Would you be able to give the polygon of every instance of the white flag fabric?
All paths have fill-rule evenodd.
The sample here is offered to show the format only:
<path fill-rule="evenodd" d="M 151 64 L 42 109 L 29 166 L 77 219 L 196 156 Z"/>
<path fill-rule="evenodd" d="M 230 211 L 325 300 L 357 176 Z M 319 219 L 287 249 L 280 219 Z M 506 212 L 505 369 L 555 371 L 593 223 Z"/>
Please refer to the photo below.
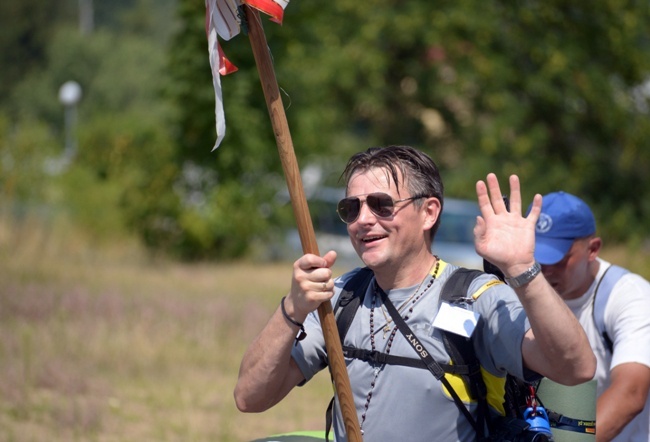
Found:
<path fill-rule="evenodd" d="M 237 71 L 237 67 L 226 58 L 219 44 L 218 37 L 227 41 L 239 34 L 241 26 L 241 18 L 239 14 L 243 14 L 242 5 L 246 4 L 270 16 L 272 21 L 281 24 L 284 11 L 290 0 L 205 0 L 206 10 L 206 32 L 208 43 L 209 59 L 212 73 L 213 85 L 215 92 L 215 110 L 217 139 L 213 151 L 219 146 L 225 135 L 225 121 L 220 76 Z"/>

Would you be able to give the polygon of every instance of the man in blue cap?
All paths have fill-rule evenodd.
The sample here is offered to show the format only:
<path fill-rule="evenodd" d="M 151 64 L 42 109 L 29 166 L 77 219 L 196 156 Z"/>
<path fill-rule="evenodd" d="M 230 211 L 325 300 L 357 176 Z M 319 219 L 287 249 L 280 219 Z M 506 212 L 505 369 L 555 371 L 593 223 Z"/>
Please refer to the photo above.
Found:
<path fill-rule="evenodd" d="M 592 212 L 587 204 L 576 196 L 561 191 L 545 195 L 536 228 L 535 258 L 542 266 L 542 271 L 547 280 L 564 300 L 579 320 L 586 332 L 598 363 L 595 378 L 597 382 L 597 441 L 646 442 L 650 441 L 650 405 L 649 401 L 650 379 L 650 283 L 641 277 L 598 257 L 602 244 L 601 238 L 596 235 L 596 223 Z"/>

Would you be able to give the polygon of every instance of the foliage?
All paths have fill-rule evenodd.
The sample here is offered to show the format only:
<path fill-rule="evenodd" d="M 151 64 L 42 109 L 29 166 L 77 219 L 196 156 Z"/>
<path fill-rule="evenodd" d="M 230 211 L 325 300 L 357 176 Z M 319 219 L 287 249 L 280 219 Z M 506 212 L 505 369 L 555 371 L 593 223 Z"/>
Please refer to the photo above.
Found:
<path fill-rule="evenodd" d="M 423 1 L 401 2 L 388 1 L 352 2 L 337 0 L 328 3 L 292 2 L 286 10 L 284 27 L 275 26 L 263 19 L 280 86 L 288 93 L 285 102 L 298 156 L 306 162 L 337 158 L 330 164 L 337 169 L 351 153 L 374 144 L 414 144 L 430 152 L 441 165 L 450 195 L 472 197 L 474 182 L 493 170 L 504 179 L 511 172 L 521 175 L 526 196 L 561 189 L 577 193 L 593 204 L 605 233 L 612 239 L 627 239 L 633 230 L 646 237 L 649 229 L 642 220 L 649 216 L 647 198 L 639 195 L 650 160 L 647 137 L 650 126 L 648 118 L 648 93 L 638 93 L 650 73 L 649 5 L 644 2 L 596 1 L 584 6 L 556 1 L 482 2 L 471 0 L 432 3 Z M 257 117 L 257 104 L 230 94 L 239 88 L 253 88 L 248 48 L 232 41 L 221 43 L 228 57 L 242 69 L 224 83 L 224 101 L 229 124 L 222 150 L 242 147 L 239 121 L 246 121 L 250 111 Z M 248 134 L 256 133 L 261 127 L 252 124 L 244 129 Z M 196 119 L 193 134 L 200 133 Z"/>
<path fill-rule="evenodd" d="M 334 185 L 348 156 L 371 145 L 412 144 L 430 152 L 441 167 L 449 196 L 473 197 L 475 181 L 493 170 L 504 180 L 509 173 L 520 174 L 526 201 L 535 194 L 564 189 L 584 197 L 594 207 L 602 232 L 610 240 L 638 242 L 648 236 L 650 228 L 643 220 L 650 216 L 650 190 L 645 176 L 650 164 L 649 133 L 650 3 L 597 0 L 586 5 L 534 0 L 482 2 L 469 0 L 430 2 L 423 0 L 354 2 L 334 0 L 326 3 L 295 1 L 287 6 L 283 27 L 262 19 L 300 166 L 317 164 L 323 167 L 325 184 Z M 205 30 L 204 2 L 181 0 L 121 0 L 107 4 L 95 2 L 95 30 L 86 36 L 75 27 L 77 2 L 66 0 L 57 9 L 28 0 L 0 5 L 0 63 L 8 68 L 0 71 L 0 134 L 4 197 L 60 204 L 85 223 L 93 223 L 91 214 L 106 211 L 105 223 L 95 222 L 96 230 L 134 231 L 153 251 L 166 251 L 188 259 L 225 259 L 247 255 L 275 237 L 291 221 L 276 197 L 285 185 L 260 81 L 246 34 L 221 44 L 226 54 L 240 70 L 221 79 L 228 131 L 220 148 L 211 152 L 215 139 L 214 101 Z M 63 139 L 63 112 L 56 96 L 61 83 L 73 79 L 81 84 L 84 94 L 78 110 L 79 153 L 68 172 L 60 176 L 46 175 L 41 164 L 60 154 Z"/>
<path fill-rule="evenodd" d="M 47 126 L 38 121 L 26 119 L 15 125 L 11 124 L 9 117 L 5 113 L 0 113 L 0 177 L 2 201 L 19 201 L 26 205 L 37 204 L 47 199 L 48 185 L 48 180 L 43 171 L 48 155 L 53 156 L 58 151 Z"/>
<path fill-rule="evenodd" d="M 39 203 L 53 206 L 65 212 L 100 237 L 136 232 L 153 249 L 171 247 L 175 238 L 168 219 L 178 219 L 179 199 L 173 188 L 178 176 L 174 151 L 168 126 L 170 108 L 159 98 L 163 85 L 164 48 L 157 42 L 131 34 L 120 35 L 100 29 L 89 36 L 81 35 L 72 28 L 59 27 L 48 47 L 46 68 L 32 72 L 13 91 L 15 114 L 7 114 L 7 142 L 2 146 L 4 158 L 20 157 L 9 164 L 15 165 L 10 176 L 25 189 L 41 192 Z M 78 111 L 78 125 L 72 130 L 78 142 L 78 153 L 69 166 L 49 175 L 45 163 L 61 156 L 63 142 L 62 105 L 56 101 L 58 86 L 71 78 L 82 86 L 83 94 Z M 14 191 L 6 197 L 26 201 L 23 192 Z M 40 140 L 31 140 L 39 133 L 43 134 Z M 31 163 L 37 164 L 29 167 L 30 175 L 24 172 Z"/>
<path fill-rule="evenodd" d="M 200 2 L 180 2 L 179 13 L 183 24 L 174 40 L 170 53 L 170 65 L 171 81 L 167 93 L 176 105 L 177 115 L 175 130 L 179 165 L 185 172 L 179 184 L 184 196 L 184 212 L 179 219 L 184 256 L 225 258 L 241 256 L 249 252 L 256 241 L 265 240 L 278 217 L 268 205 L 278 190 L 280 164 L 256 70 L 244 36 L 232 43 L 246 49 L 245 56 L 238 60 L 240 71 L 235 74 L 237 78 L 226 78 L 222 80 L 224 100 L 228 102 L 227 118 L 228 138 L 217 151 L 211 152 L 216 138 L 214 98 L 205 31 L 205 5 Z"/>
<path fill-rule="evenodd" d="M 22 1 L 5 1 L 0 3 L 0 67 L 0 107 L 11 107 L 10 95 L 15 85 L 19 83 L 22 77 L 31 71 L 41 69 L 44 65 L 48 42 L 55 30 L 55 23 L 65 17 L 70 10 L 66 5 L 59 2 L 43 2 L 39 0 L 26 0 Z"/>

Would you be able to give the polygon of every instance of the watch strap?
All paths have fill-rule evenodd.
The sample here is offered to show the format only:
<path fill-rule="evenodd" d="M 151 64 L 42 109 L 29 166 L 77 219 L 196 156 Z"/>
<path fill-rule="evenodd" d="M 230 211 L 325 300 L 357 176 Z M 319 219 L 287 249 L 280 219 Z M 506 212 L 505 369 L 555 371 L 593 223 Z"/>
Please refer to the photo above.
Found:
<path fill-rule="evenodd" d="M 505 278 L 506 283 L 513 288 L 518 288 L 532 281 L 541 271 L 541 265 L 536 260 L 533 265 L 521 274 L 515 277 L 511 278 Z"/>

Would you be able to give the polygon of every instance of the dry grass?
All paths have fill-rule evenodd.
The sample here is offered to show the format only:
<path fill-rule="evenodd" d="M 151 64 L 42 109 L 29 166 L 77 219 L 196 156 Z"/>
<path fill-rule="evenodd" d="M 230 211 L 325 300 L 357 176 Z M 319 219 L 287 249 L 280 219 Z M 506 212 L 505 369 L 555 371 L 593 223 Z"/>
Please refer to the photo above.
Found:
<path fill-rule="evenodd" d="M 323 428 L 325 408 L 332 392 L 325 372 L 307 386 L 292 392 L 290 398 L 269 412 L 250 416 L 236 411 L 232 394 L 242 353 L 255 334 L 261 329 L 287 288 L 290 268 L 289 264 L 259 265 L 252 263 L 192 266 L 150 261 L 132 244 L 114 244 L 91 248 L 87 239 L 61 225 L 45 229 L 37 223 L 25 222 L 20 226 L 2 223 L 0 234 L 0 441 L 135 441 L 246 441 L 278 432 Z"/>

